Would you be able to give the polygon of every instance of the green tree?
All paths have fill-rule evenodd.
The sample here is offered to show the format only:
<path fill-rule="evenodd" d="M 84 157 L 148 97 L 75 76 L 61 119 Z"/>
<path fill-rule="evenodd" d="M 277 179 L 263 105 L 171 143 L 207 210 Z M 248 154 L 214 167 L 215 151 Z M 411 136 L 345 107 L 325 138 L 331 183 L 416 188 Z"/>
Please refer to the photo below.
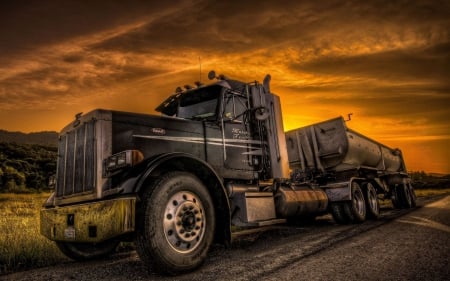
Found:
<path fill-rule="evenodd" d="M 3 173 L 2 180 L 5 184 L 5 191 L 13 192 L 18 191 L 22 190 L 20 189 L 25 189 L 25 179 L 26 181 L 25 175 L 21 172 L 17 171 L 14 167 L 6 166 L 5 165 Z"/>
<path fill-rule="evenodd" d="M 40 191 L 42 189 L 48 188 L 49 179 L 56 173 L 56 168 L 57 148 L 40 145 L 34 145 L 10 143 L 0 143 L 0 191 L 5 192 L 17 192 L 15 191 L 23 192 L 23 189 L 27 189 Z"/>

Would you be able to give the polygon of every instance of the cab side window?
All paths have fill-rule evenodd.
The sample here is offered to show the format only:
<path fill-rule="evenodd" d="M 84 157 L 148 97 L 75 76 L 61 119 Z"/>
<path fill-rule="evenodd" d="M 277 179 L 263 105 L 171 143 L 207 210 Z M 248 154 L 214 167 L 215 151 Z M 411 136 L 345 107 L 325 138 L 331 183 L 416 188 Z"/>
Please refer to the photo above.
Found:
<path fill-rule="evenodd" d="M 226 120 L 242 123 L 246 122 L 246 114 L 248 106 L 247 98 L 241 95 L 229 92 L 224 95 L 224 109 L 223 118 Z"/>

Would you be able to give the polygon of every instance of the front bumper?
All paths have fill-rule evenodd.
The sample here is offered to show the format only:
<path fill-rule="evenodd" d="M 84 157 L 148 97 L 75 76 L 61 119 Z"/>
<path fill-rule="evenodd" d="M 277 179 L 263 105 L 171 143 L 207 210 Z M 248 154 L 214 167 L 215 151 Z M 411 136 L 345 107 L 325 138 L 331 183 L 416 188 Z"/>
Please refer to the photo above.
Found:
<path fill-rule="evenodd" d="M 97 243 L 135 230 L 135 211 L 136 197 L 122 198 L 67 206 L 41 209 L 40 214 L 40 228 L 41 234 L 54 241 L 81 242 L 86 242 Z"/>

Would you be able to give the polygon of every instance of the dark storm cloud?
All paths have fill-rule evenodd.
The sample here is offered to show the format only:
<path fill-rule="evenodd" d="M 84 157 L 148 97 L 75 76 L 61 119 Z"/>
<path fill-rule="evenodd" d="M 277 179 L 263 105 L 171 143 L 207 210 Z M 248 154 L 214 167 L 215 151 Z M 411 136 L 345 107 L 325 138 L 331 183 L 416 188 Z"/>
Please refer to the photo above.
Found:
<path fill-rule="evenodd" d="M 160 69 L 155 69 L 126 64 L 120 65 L 113 63 L 108 59 L 100 57 L 86 57 L 79 54 L 72 54 L 62 58 L 63 64 L 59 63 L 53 65 L 41 66 L 37 69 L 30 71 L 25 71 L 2 80 L 0 87 L 0 108 L 7 109 L 11 109 L 18 106 L 29 109 L 54 107 L 61 103 L 66 104 L 75 102 L 80 98 L 85 98 L 102 89 L 106 89 L 117 81 L 121 81 L 125 82 L 162 73 Z M 84 60 L 89 62 L 86 67 Z"/>
<path fill-rule="evenodd" d="M 5 54 L 13 54 L 17 52 L 27 51 L 43 45 L 47 45 L 60 42 L 67 39 L 93 33 L 145 17 L 161 11 L 179 2 L 151 1 L 81 1 L 75 0 L 57 1 L 53 0 L 25 1 L 0 1 L 0 32 L 2 40 L 0 44 L 0 53 Z"/>
<path fill-rule="evenodd" d="M 179 47 L 188 47 L 238 50 L 239 47 L 244 48 L 268 47 L 287 40 L 312 39 L 320 38 L 322 32 L 326 35 L 351 27 L 357 32 L 360 28 L 374 24 L 374 31 L 390 23 L 401 25 L 412 24 L 425 27 L 423 32 L 433 32 L 427 28 L 430 23 L 443 25 L 447 22 L 449 7 L 448 1 L 329 1 L 318 3 L 311 1 L 195 1 L 190 4 L 180 2 L 146 1 L 45 1 L 1 1 L 0 6 L 0 33 L 3 39 L 0 48 L 1 53 L 11 53 L 30 49 L 30 42 L 35 47 L 59 42 L 67 39 L 94 33 L 141 19 L 149 19 L 147 24 L 126 34 L 96 44 L 100 47 L 131 50 L 136 49 Z M 163 17 L 152 17 L 167 10 L 172 11 Z"/>
<path fill-rule="evenodd" d="M 78 63 L 84 60 L 82 53 L 75 54 L 71 53 L 73 54 L 69 54 L 62 56 L 62 61 L 66 62 L 67 63 Z"/>
<path fill-rule="evenodd" d="M 367 36 L 363 32 L 370 32 L 372 37 L 384 36 L 388 28 L 399 28 L 414 26 L 419 28 L 414 31 L 431 40 L 437 31 L 430 28 L 431 25 L 446 29 L 448 22 L 449 3 L 444 1 L 433 2 L 425 1 L 332 1 L 317 3 L 310 1 L 221 1 L 217 2 L 205 1 L 198 1 L 188 10 L 181 9 L 166 17 L 161 17 L 129 33 L 118 36 L 96 44 L 97 48 L 129 50 L 141 51 L 146 52 L 153 49 L 168 48 L 195 48 L 225 52 L 240 52 L 258 48 L 267 48 L 295 40 L 301 46 L 315 44 L 324 44 L 317 42 L 329 35 L 331 40 L 342 35 Z M 313 47 L 320 48 L 324 46 L 318 45 Z"/>
<path fill-rule="evenodd" d="M 108 32 L 126 32 L 128 28 L 122 28 L 128 24 L 133 24 L 140 20 L 144 20 L 156 14 L 163 14 L 173 9 L 172 4 L 182 3 L 181 1 L 168 3 L 156 1 L 44 1 L 0 1 L 0 108 L 9 109 L 20 107 L 30 108 L 34 107 L 43 108 L 54 106 L 59 102 L 73 101 L 90 93 L 96 87 L 102 88 L 117 84 L 118 81 L 126 81 L 160 73 L 161 69 L 156 70 L 150 66 L 146 67 L 139 63 L 127 63 L 126 56 L 92 51 L 88 46 L 93 41 L 102 40 L 102 37 L 109 36 Z"/>
<path fill-rule="evenodd" d="M 352 56 L 329 56 L 305 63 L 297 63 L 290 65 L 293 69 L 317 74 L 358 77 L 375 78 L 382 80 L 388 80 L 400 83 L 407 81 L 417 81 L 430 80 L 442 83 L 445 88 L 440 88 L 445 92 L 450 93 L 450 81 L 447 79 L 450 72 L 450 41 L 443 43 L 428 47 L 417 49 L 404 49 Z"/>

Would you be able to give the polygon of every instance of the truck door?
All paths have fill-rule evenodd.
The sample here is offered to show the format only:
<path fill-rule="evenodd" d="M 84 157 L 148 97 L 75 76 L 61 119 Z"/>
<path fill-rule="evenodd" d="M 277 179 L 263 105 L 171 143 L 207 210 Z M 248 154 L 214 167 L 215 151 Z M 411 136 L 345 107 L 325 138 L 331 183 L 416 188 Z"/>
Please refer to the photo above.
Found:
<path fill-rule="evenodd" d="M 224 91 L 222 103 L 222 131 L 224 155 L 224 165 L 226 169 L 239 170 L 243 170 L 247 171 L 254 170 L 252 157 L 252 153 L 260 149 L 258 141 L 252 140 L 252 134 L 248 117 L 248 112 L 249 104 L 248 97 L 240 93 L 229 91 Z"/>

